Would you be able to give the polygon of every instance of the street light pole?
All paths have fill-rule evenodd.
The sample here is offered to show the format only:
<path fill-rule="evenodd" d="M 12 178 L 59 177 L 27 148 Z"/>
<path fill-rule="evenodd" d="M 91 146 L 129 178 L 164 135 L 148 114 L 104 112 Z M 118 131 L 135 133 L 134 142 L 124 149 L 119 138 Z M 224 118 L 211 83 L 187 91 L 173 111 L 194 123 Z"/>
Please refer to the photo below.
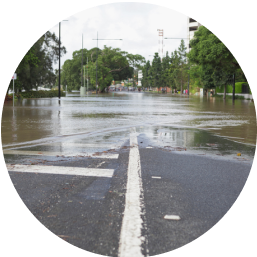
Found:
<path fill-rule="evenodd" d="M 60 85 L 61 81 L 61 51 L 60 47 L 61 43 L 61 22 L 59 22 L 59 74 L 58 89 L 58 96 L 60 100 L 61 94 L 61 89 Z M 69 21 L 67 20 L 62 20 L 65 21 Z"/>
<path fill-rule="evenodd" d="M 83 87 L 83 33 L 82 35 L 82 56 L 81 69 L 81 87 Z"/>
<path fill-rule="evenodd" d="M 97 74 L 98 60 L 98 31 L 97 33 L 97 50 L 96 63 L 96 92 L 98 95 L 98 91 L 97 88 L 98 90 L 97 85 Z"/>
<path fill-rule="evenodd" d="M 61 22 L 59 22 L 59 74 L 58 89 L 58 94 L 59 100 L 61 96 L 60 89 L 60 75 L 61 77 L 60 72 L 60 65 L 61 67 L 60 62 L 61 56 L 60 49 L 60 45 L 61 31 Z"/>
<path fill-rule="evenodd" d="M 97 84 L 97 74 L 98 60 L 98 40 L 123 40 L 121 39 L 98 39 L 98 31 L 97 34 L 97 39 L 93 39 L 93 40 L 97 40 L 97 50 L 96 65 L 96 92 L 98 95 Z"/>
<path fill-rule="evenodd" d="M 87 58 L 87 96 L 88 94 L 88 56 Z"/>

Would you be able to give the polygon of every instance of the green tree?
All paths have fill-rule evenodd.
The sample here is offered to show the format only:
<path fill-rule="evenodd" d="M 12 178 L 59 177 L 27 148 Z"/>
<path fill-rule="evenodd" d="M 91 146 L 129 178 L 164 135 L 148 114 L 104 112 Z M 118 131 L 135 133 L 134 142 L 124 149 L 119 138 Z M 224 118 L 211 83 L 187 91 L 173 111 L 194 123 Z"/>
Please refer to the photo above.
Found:
<path fill-rule="evenodd" d="M 236 82 L 247 82 L 247 79 L 244 73 L 241 68 L 238 68 L 236 71 Z"/>
<path fill-rule="evenodd" d="M 199 87 L 204 87 L 204 84 L 202 76 L 202 65 L 191 65 L 189 70 L 190 80 L 190 84 L 191 82 L 194 88 L 196 87 L 201 88 Z"/>
<path fill-rule="evenodd" d="M 178 73 L 178 77 L 180 81 L 181 90 L 181 94 L 183 92 L 183 88 L 186 83 L 188 80 L 188 68 L 186 54 L 186 48 L 184 40 L 182 38 L 181 43 L 178 49 L 179 61 Z"/>
<path fill-rule="evenodd" d="M 203 65 L 204 68 L 207 64 L 213 71 L 213 73 L 216 72 L 213 76 L 215 82 L 220 82 L 226 83 L 227 79 L 229 79 L 233 74 L 237 74 L 239 69 L 241 69 L 236 59 L 235 58 L 225 45 L 221 42 L 219 38 L 217 37 L 205 27 L 201 26 L 198 31 L 195 32 L 194 37 L 190 42 L 191 50 L 188 54 L 188 57 L 191 63 L 198 65 Z M 222 70 L 222 74 L 220 77 L 218 73 Z M 226 91 L 223 95 L 225 96 Z"/>
<path fill-rule="evenodd" d="M 220 67 L 227 72 L 233 72 L 240 67 L 235 58 L 224 44 L 211 32 L 203 26 L 201 26 L 198 31 L 195 32 L 194 37 L 190 42 L 191 50 L 188 54 L 188 59 L 189 57 L 190 62 L 198 64 L 210 64 L 214 68 L 219 66 Z"/>
<path fill-rule="evenodd" d="M 155 53 L 154 58 L 152 62 L 151 73 L 152 79 L 154 86 L 158 88 L 158 93 L 159 91 L 160 86 L 161 88 L 161 79 L 162 71 L 161 60 L 159 56 L 158 57 L 158 53 Z"/>
<path fill-rule="evenodd" d="M 96 67 L 97 69 L 97 79 L 98 89 L 102 92 L 109 89 L 108 88 L 111 84 L 112 80 L 118 81 L 125 80 L 132 76 L 135 68 L 141 68 L 145 60 L 142 56 L 138 55 L 133 55 L 121 50 L 118 48 L 113 48 L 105 46 L 103 50 L 94 48 L 90 50 L 83 49 L 83 66 L 86 66 L 86 72 L 88 69 L 88 76 L 91 89 L 96 89 Z M 69 88 L 74 89 L 79 89 L 81 85 L 81 75 L 84 76 L 81 64 L 82 56 L 82 48 L 81 50 L 73 52 L 73 59 L 65 62 L 62 68 L 62 79 L 63 83 L 66 82 L 71 85 Z M 85 75 L 87 77 L 87 71 Z M 88 65 L 87 62 L 87 57 L 88 59 Z"/>
<path fill-rule="evenodd" d="M 170 87 L 171 86 L 170 81 L 171 81 L 170 72 L 170 58 L 168 54 L 168 52 L 166 52 L 166 56 L 163 58 L 162 63 L 162 83 L 165 88 L 166 86 L 166 93 L 167 91 L 167 87 Z"/>
<path fill-rule="evenodd" d="M 58 39 L 55 34 L 48 31 L 42 36 L 39 39 L 30 49 L 23 58 L 17 68 L 15 72 L 17 75 L 17 79 L 15 85 L 16 92 L 23 90 L 31 90 L 40 86 L 45 85 L 52 86 L 56 80 L 56 76 L 53 70 L 53 64 L 58 60 L 59 56 L 59 43 Z M 61 55 L 65 54 L 66 50 L 63 45 L 61 48 Z M 12 86 L 12 82 L 10 82 L 9 88 L 13 87 Z"/>
<path fill-rule="evenodd" d="M 170 76 L 173 86 L 173 88 L 177 90 L 179 86 L 180 81 L 179 78 L 179 69 L 178 69 L 180 61 L 179 58 L 178 52 L 176 49 L 175 51 L 171 53 L 171 59 L 170 72 Z"/>
<path fill-rule="evenodd" d="M 215 86 L 220 86 L 224 85 L 224 94 L 223 98 L 225 99 L 226 97 L 227 85 L 231 84 L 232 86 L 233 84 L 233 75 L 228 73 L 221 68 L 220 67 L 216 67 L 212 74 L 213 79 Z"/>
<path fill-rule="evenodd" d="M 148 87 L 148 88 L 150 87 L 151 79 L 150 72 L 151 64 L 150 66 L 150 61 L 148 60 L 142 70 L 143 75 L 142 82 L 143 87 Z"/>

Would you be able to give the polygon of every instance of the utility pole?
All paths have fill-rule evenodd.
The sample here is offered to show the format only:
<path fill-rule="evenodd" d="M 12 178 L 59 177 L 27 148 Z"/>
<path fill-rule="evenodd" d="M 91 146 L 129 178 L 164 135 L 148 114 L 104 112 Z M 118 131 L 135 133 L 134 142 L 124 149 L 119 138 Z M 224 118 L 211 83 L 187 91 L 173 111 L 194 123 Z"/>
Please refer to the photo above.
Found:
<path fill-rule="evenodd" d="M 82 35 L 82 56 L 81 69 L 81 87 L 83 87 L 83 33 Z"/>
<path fill-rule="evenodd" d="M 133 62 L 133 91 L 135 87 L 135 82 L 134 84 L 135 78 L 135 74 L 134 61 Z"/>
<path fill-rule="evenodd" d="M 233 85 L 233 102 L 234 104 L 235 96 L 235 72 L 233 75 L 233 81 L 232 79 L 233 83 L 232 81 Z"/>
<path fill-rule="evenodd" d="M 98 59 L 98 31 L 97 34 L 97 51 L 96 64 L 96 92 L 98 95 L 97 84 L 97 73 Z"/>
<path fill-rule="evenodd" d="M 97 52 L 96 67 L 96 92 L 98 95 L 97 88 L 97 75 L 98 61 L 98 40 L 123 40 L 121 39 L 98 39 L 98 31 L 97 34 L 97 39 L 93 39 L 93 40 L 97 40 Z"/>
<path fill-rule="evenodd" d="M 88 56 L 87 58 L 87 95 L 88 93 Z"/>
<path fill-rule="evenodd" d="M 58 94 L 59 100 L 61 96 L 60 87 L 60 80 L 61 78 L 60 69 L 61 63 L 60 65 L 61 59 L 61 53 L 60 48 L 61 40 L 60 42 L 61 38 L 61 22 L 59 22 L 59 74 L 58 89 Z"/>
<path fill-rule="evenodd" d="M 60 100 L 61 94 L 61 89 L 60 85 L 61 77 L 61 51 L 60 47 L 61 41 L 61 22 L 59 22 L 59 75 L 58 90 L 58 96 Z M 62 20 L 65 21 L 69 21 L 67 20 Z"/>
<path fill-rule="evenodd" d="M 189 95 L 189 90 L 190 78 L 190 74 L 188 73 L 188 88 L 187 86 L 188 92 L 188 97 Z M 188 63 L 188 72 L 190 70 L 189 60 Z"/>
<path fill-rule="evenodd" d="M 84 88 L 85 86 L 85 66 L 83 66 L 84 70 Z"/>

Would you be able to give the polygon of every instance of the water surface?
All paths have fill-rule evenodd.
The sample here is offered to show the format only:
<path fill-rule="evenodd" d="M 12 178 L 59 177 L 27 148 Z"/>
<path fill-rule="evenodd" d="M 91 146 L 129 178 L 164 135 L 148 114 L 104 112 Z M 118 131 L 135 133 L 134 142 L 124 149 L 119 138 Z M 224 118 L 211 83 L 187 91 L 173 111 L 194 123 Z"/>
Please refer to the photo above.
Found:
<path fill-rule="evenodd" d="M 78 144 L 91 144 L 91 151 L 113 147 L 119 147 L 128 139 L 130 127 L 136 127 L 138 133 L 143 139 L 142 146 L 158 146 L 172 150 L 177 149 L 194 151 L 207 152 L 218 155 L 234 155 L 240 151 L 245 153 L 247 157 L 253 159 L 256 141 L 256 116 L 254 103 L 248 100 L 236 100 L 233 105 L 232 100 L 224 100 L 220 98 L 192 97 L 132 92 L 130 93 L 111 93 L 81 97 L 77 94 L 68 94 L 67 97 L 46 99 L 25 99 L 16 102 L 13 109 L 12 102 L 8 102 L 3 106 L 2 121 L 2 145 L 4 149 L 26 148 L 26 147 L 39 149 L 64 151 L 68 149 L 72 151 L 80 150 Z M 77 143 L 76 149 L 70 147 Z"/>

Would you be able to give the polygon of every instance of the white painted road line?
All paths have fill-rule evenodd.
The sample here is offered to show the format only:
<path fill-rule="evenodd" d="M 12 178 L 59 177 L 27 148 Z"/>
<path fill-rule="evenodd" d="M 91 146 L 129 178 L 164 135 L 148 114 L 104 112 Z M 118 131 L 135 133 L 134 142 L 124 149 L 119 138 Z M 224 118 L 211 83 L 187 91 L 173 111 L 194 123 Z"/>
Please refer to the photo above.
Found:
<path fill-rule="evenodd" d="M 164 219 L 173 220 L 180 220 L 180 217 L 176 215 L 166 215 L 165 214 Z"/>
<path fill-rule="evenodd" d="M 152 178 L 157 179 L 161 179 L 161 177 L 156 176 L 152 176 Z"/>
<path fill-rule="evenodd" d="M 10 150 L 4 150 L 3 153 L 7 155 L 27 155 L 46 156 L 54 156 L 73 157 L 77 157 L 75 156 L 84 157 L 98 158 L 113 159 L 118 159 L 119 154 L 105 154 L 93 155 L 96 153 L 72 153 L 58 152 L 40 151 L 28 151 Z"/>
<path fill-rule="evenodd" d="M 102 169 L 86 168 L 74 167 L 54 166 L 34 165 L 9 165 L 8 163 L 7 167 L 8 171 L 18 172 L 37 173 L 49 174 L 64 175 L 74 175 L 83 176 L 104 177 L 112 177 L 115 170 L 111 169 Z"/>
<path fill-rule="evenodd" d="M 125 207 L 121 230 L 118 255 L 120 257 L 139 257 L 143 256 L 141 250 L 141 246 L 145 239 L 141 235 L 141 231 L 143 227 L 143 221 L 141 217 L 143 213 L 142 209 L 143 207 L 143 191 L 141 175 L 141 168 L 137 137 L 135 131 L 134 127 L 130 137 L 130 143 L 131 149 L 130 149 L 128 170 L 127 179 L 127 188 L 125 200 Z"/>

